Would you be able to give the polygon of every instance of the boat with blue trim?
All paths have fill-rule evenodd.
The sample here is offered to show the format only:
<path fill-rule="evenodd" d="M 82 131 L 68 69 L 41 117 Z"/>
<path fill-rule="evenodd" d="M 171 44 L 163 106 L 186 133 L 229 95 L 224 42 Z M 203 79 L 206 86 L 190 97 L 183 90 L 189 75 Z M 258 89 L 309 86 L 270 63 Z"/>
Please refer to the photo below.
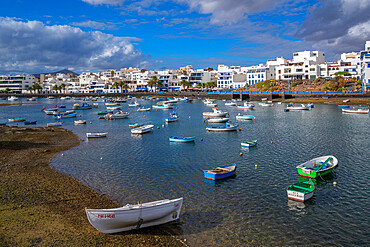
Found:
<path fill-rule="evenodd" d="M 229 165 L 221 166 L 211 169 L 213 170 L 204 170 L 204 177 L 211 180 L 218 180 L 227 178 L 234 175 L 237 167 L 236 164 L 233 164 Z"/>
<path fill-rule="evenodd" d="M 170 112 L 169 118 L 167 118 L 164 120 L 168 123 L 169 122 L 173 122 L 178 121 L 179 117 L 179 116 L 176 112 L 172 112 L 171 114 Z"/>
<path fill-rule="evenodd" d="M 253 140 L 253 141 L 242 142 L 241 145 L 243 147 L 251 147 L 257 145 L 257 140 Z"/>
<path fill-rule="evenodd" d="M 206 127 L 206 130 L 211 131 L 219 132 L 230 131 L 236 131 L 238 126 L 240 125 L 235 124 L 227 123 L 223 126 L 210 126 Z"/>
<path fill-rule="evenodd" d="M 237 120 L 255 120 L 256 118 L 255 116 L 251 115 L 240 115 L 240 112 L 236 117 Z"/>
<path fill-rule="evenodd" d="M 178 142 L 182 143 L 187 142 L 194 142 L 196 137 L 195 136 L 191 137 L 187 137 L 175 136 L 171 136 L 170 138 L 169 136 L 169 141 L 172 142 Z"/>

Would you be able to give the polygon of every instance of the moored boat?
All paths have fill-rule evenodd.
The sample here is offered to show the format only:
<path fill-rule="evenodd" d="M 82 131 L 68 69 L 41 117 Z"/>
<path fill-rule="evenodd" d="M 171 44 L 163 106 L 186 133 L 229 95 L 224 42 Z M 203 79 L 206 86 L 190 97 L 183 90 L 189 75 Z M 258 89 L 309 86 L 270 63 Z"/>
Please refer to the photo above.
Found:
<path fill-rule="evenodd" d="M 309 199 L 312 198 L 313 195 L 315 190 L 315 185 L 312 180 L 308 180 L 306 181 L 300 181 L 295 183 L 288 186 L 287 191 L 288 199 L 289 199 L 297 201 L 304 202 Z"/>
<path fill-rule="evenodd" d="M 213 112 L 203 112 L 203 117 L 226 117 L 228 114 L 228 112 L 223 111 L 216 108 L 213 108 Z"/>
<path fill-rule="evenodd" d="M 237 120 L 255 120 L 256 118 L 255 116 L 251 115 L 240 115 L 240 112 L 236 117 Z"/>
<path fill-rule="evenodd" d="M 91 105 L 87 104 L 88 103 L 83 103 L 81 107 L 77 102 L 76 104 L 74 104 L 72 109 L 75 110 L 85 110 L 92 109 Z"/>
<path fill-rule="evenodd" d="M 227 102 L 226 101 L 225 106 L 236 106 L 238 105 L 234 102 Z"/>
<path fill-rule="evenodd" d="M 10 101 L 13 101 L 18 100 L 18 97 L 14 96 L 12 96 L 8 97 L 9 102 Z"/>
<path fill-rule="evenodd" d="M 271 102 L 263 102 L 258 104 L 261 106 L 263 106 L 272 107 L 273 105 L 273 103 Z"/>
<path fill-rule="evenodd" d="M 133 107 L 139 107 L 140 105 L 136 100 L 134 103 L 130 104 L 128 104 L 128 106 Z"/>
<path fill-rule="evenodd" d="M 180 213 L 183 201 L 183 198 L 178 198 L 170 200 L 168 199 L 145 203 L 140 203 L 133 205 L 128 204 L 125 206 L 119 208 L 109 209 L 85 209 L 90 224 L 99 231 L 105 233 L 115 233 L 152 226 L 163 224 L 176 220 L 180 217 Z"/>
<path fill-rule="evenodd" d="M 103 111 L 98 111 L 97 114 L 100 115 L 105 115 L 109 113 L 113 113 L 114 110 L 107 110 Z"/>
<path fill-rule="evenodd" d="M 338 161 L 336 157 L 335 157 L 331 155 L 327 156 L 324 156 L 315 158 L 308 161 L 296 167 L 298 172 L 300 176 L 312 178 L 317 178 L 325 175 L 331 172 L 338 165 Z"/>
<path fill-rule="evenodd" d="M 47 123 L 47 127 L 53 127 L 62 126 L 62 122 L 55 122 L 51 123 Z"/>
<path fill-rule="evenodd" d="M 107 113 L 109 114 L 105 115 L 105 119 L 107 120 L 111 120 L 124 119 L 128 117 L 130 113 L 122 111 L 118 111 L 118 112 L 111 114 L 113 113 Z"/>
<path fill-rule="evenodd" d="M 24 124 L 27 125 L 33 125 L 37 123 L 37 121 L 25 121 Z"/>
<path fill-rule="evenodd" d="M 121 106 L 108 106 L 110 107 L 106 107 L 106 109 L 112 111 L 116 110 L 120 110 L 121 108 Z"/>
<path fill-rule="evenodd" d="M 196 138 L 195 136 L 191 137 L 174 136 L 173 136 L 171 136 L 170 138 L 169 136 L 169 141 L 172 142 L 178 142 L 182 143 L 187 142 L 194 142 Z"/>
<path fill-rule="evenodd" d="M 224 126 L 210 126 L 206 127 L 206 130 L 211 131 L 221 132 L 226 131 L 236 131 L 238 126 L 240 126 L 236 124 L 226 123 L 226 125 Z"/>
<path fill-rule="evenodd" d="M 291 111 L 296 110 L 300 111 L 298 110 L 310 110 L 310 106 L 302 104 L 300 105 L 302 106 L 297 106 L 291 105 L 293 106 L 288 106 L 287 109 L 289 109 Z"/>
<path fill-rule="evenodd" d="M 253 109 L 255 105 L 254 104 L 249 102 L 246 102 L 242 105 L 238 105 L 238 109 Z"/>
<path fill-rule="evenodd" d="M 257 145 L 257 140 L 253 140 L 253 141 L 242 142 L 241 145 L 243 147 L 251 147 Z"/>
<path fill-rule="evenodd" d="M 106 137 L 108 133 L 106 132 L 102 133 L 86 133 L 87 138 L 102 138 Z"/>
<path fill-rule="evenodd" d="M 350 108 L 350 105 L 338 105 L 339 108 Z"/>
<path fill-rule="evenodd" d="M 55 114 L 54 116 L 58 118 L 59 119 L 66 118 L 70 118 L 77 117 L 77 113 L 75 112 L 71 113 L 63 113 Z"/>
<path fill-rule="evenodd" d="M 19 117 L 21 118 L 11 118 L 7 120 L 10 122 L 22 122 L 26 121 L 26 119 L 24 118 Z"/>
<path fill-rule="evenodd" d="M 143 126 L 145 124 L 139 123 L 130 123 L 129 126 L 129 128 L 135 128 Z"/>
<path fill-rule="evenodd" d="M 165 103 L 161 105 L 153 105 L 152 108 L 157 109 L 173 109 L 173 105 L 171 104 L 167 104 Z"/>
<path fill-rule="evenodd" d="M 221 166 L 211 169 L 213 170 L 204 170 L 204 177 L 208 179 L 215 180 L 223 179 L 234 175 L 237 167 L 236 164 L 233 164 L 229 165 Z"/>
<path fill-rule="evenodd" d="M 173 122 L 178 121 L 179 117 L 179 115 L 177 113 L 174 112 L 170 113 L 170 114 L 169 118 L 167 118 L 164 120 L 168 123 L 169 122 Z"/>
<path fill-rule="evenodd" d="M 342 109 L 342 113 L 346 113 L 359 114 L 367 114 L 369 113 L 369 109 Z"/>
<path fill-rule="evenodd" d="M 150 132 L 153 130 L 154 125 L 146 125 L 139 127 L 135 128 L 134 127 L 131 131 L 132 134 L 142 134 Z"/>
<path fill-rule="evenodd" d="M 216 117 L 212 118 L 208 118 L 205 120 L 209 123 L 224 123 L 229 121 L 229 118 L 227 117 Z"/>
<path fill-rule="evenodd" d="M 75 125 L 86 124 L 87 121 L 85 120 L 75 120 L 74 123 Z"/>
<path fill-rule="evenodd" d="M 143 108 L 138 108 L 137 110 L 138 112 L 149 111 L 152 109 L 149 107 L 148 108 L 142 107 Z"/>

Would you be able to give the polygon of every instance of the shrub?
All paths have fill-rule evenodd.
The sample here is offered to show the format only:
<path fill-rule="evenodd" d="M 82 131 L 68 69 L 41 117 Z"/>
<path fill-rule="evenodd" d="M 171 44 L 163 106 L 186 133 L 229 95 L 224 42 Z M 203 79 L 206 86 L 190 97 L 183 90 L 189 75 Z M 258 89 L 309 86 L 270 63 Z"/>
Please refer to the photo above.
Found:
<path fill-rule="evenodd" d="M 343 91 L 343 89 L 344 88 L 340 87 L 336 90 L 339 91 Z"/>
<path fill-rule="evenodd" d="M 263 89 L 264 91 L 268 91 L 270 89 L 270 85 L 264 85 Z"/>
<path fill-rule="evenodd" d="M 277 91 L 278 89 L 278 87 L 274 86 L 271 88 L 271 91 Z"/>
<path fill-rule="evenodd" d="M 293 84 L 292 82 L 292 87 L 298 86 L 297 85 L 297 83 L 295 81 Z"/>
<path fill-rule="evenodd" d="M 357 85 L 358 85 L 362 86 L 362 82 L 363 81 L 359 80 L 357 81 Z"/>
<path fill-rule="evenodd" d="M 298 85 L 299 85 L 303 83 L 304 82 L 300 79 L 298 79 L 294 82 Z"/>
<path fill-rule="evenodd" d="M 259 82 L 255 84 L 255 88 L 258 89 L 262 88 L 263 86 L 263 82 Z"/>

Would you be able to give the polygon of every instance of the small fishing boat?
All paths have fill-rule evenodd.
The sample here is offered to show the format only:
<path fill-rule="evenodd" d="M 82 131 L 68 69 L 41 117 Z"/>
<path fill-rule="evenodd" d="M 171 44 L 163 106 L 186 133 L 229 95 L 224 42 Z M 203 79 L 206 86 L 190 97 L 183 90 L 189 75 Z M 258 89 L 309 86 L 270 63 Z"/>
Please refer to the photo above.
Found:
<path fill-rule="evenodd" d="M 255 105 L 252 103 L 246 102 L 242 105 L 238 105 L 238 109 L 253 109 Z"/>
<path fill-rule="evenodd" d="M 206 106 L 215 107 L 219 104 L 212 102 L 211 103 L 207 103 Z"/>
<path fill-rule="evenodd" d="M 77 117 L 77 113 L 75 112 L 71 113 L 63 113 L 55 114 L 55 117 L 59 118 L 57 119 L 70 118 Z"/>
<path fill-rule="evenodd" d="M 213 170 L 204 170 L 204 177 L 211 180 L 217 180 L 224 179 L 226 178 L 234 175 L 237 167 L 236 164 L 232 164 L 230 165 L 221 166 L 211 169 Z"/>
<path fill-rule="evenodd" d="M 338 164 L 338 159 L 331 155 L 328 156 L 324 156 L 315 158 L 304 163 L 296 167 L 298 172 L 300 176 L 312 178 L 317 178 L 325 175 L 331 172 Z"/>
<path fill-rule="evenodd" d="M 238 126 L 240 125 L 234 124 L 235 125 L 228 123 L 227 122 L 225 126 L 210 126 L 206 127 L 206 130 L 211 131 L 219 132 L 230 131 L 236 131 Z"/>
<path fill-rule="evenodd" d="M 301 104 L 301 106 L 293 106 L 295 105 L 291 106 L 288 106 L 287 109 L 289 109 L 291 111 L 296 110 L 300 111 L 298 110 L 310 110 L 310 107 L 307 105 Z"/>
<path fill-rule="evenodd" d="M 51 123 L 47 123 L 47 127 L 53 127 L 62 126 L 62 122 L 55 122 Z"/>
<path fill-rule="evenodd" d="M 351 101 L 348 99 L 343 100 L 344 103 L 347 103 Z"/>
<path fill-rule="evenodd" d="M 168 123 L 169 122 L 173 122 L 178 121 L 179 117 L 179 115 L 177 113 L 173 112 L 172 114 L 171 112 L 169 118 L 167 118 L 164 120 Z"/>
<path fill-rule="evenodd" d="M 225 106 L 236 106 L 238 105 L 234 102 L 227 102 L 226 101 Z"/>
<path fill-rule="evenodd" d="M 216 108 L 213 108 L 213 112 L 203 112 L 203 117 L 226 117 L 228 114 L 228 112 L 223 111 Z"/>
<path fill-rule="evenodd" d="M 119 208 L 109 209 L 85 209 L 90 224 L 99 231 L 105 233 L 116 233 L 136 229 L 158 225 L 170 222 L 179 219 L 183 201 L 182 197 L 177 199 L 168 199 L 133 205 L 128 204 L 125 206 Z"/>
<path fill-rule="evenodd" d="M 138 107 L 141 105 L 139 103 L 135 101 L 134 103 L 130 104 L 127 105 L 130 107 Z"/>
<path fill-rule="evenodd" d="M 10 122 L 23 122 L 27 120 L 24 118 L 11 118 L 7 120 Z"/>
<path fill-rule="evenodd" d="M 98 108 L 99 107 L 99 103 L 93 103 L 90 105 L 94 108 Z"/>
<path fill-rule="evenodd" d="M 107 110 L 112 110 L 110 111 L 119 110 L 121 109 L 121 106 L 109 106 L 111 107 L 106 107 Z"/>
<path fill-rule="evenodd" d="M 229 118 L 227 117 L 219 117 L 215 118 L 208 118 L 205 120 L 209 123 L 224 123 L 229 121 Z"/>
<path fill-rule="evenodd" d="M 169 141 L 172 142 L 178 142 L 182 143 L 187 142 L 194 142 L 196 137 L 195 136 L 191 137 L 187 137 L 175 136 L 171 136 L 170 138 L 169 136 Z"/>
<path fill-rule="evenodd" d="M 148 108 L 142 107 L 143 108 L 138 108 L 137 110 L 138 112 L 149 111 L 152 109 L 149 107 Z"/>
<path fill-rule="evenodd" d="M 113 110 L 106 110 L 104 111 L 98 111 L 97 114 L 100 115 L 105 115 L 109 113 L 113 113 L 115 111 Z"/>
<path fill-rule="evenodd" d="M 118 100 L 117 98 L 115 102 L 120 103 L 125 103 L 127 100 L 124 98 L 118 98 Z"/>
<path fill-rule="evenodd" d="M 43 109 L 42 112 L 43 110 L 45 114 L 48 115 L 55 115 L 59 109 L 57 108 L 50 108 L 48 109 Z"/>
<path fill-rule="evenodd" d="M 55 97 L 51 96 L 49 96 L 48 99 L 55 99 Z"/>
<path fill-rule="evenodd" d="M 87 104 L 88 103 L 83 103 L 81 107 L 77 102 L 76 104 L 74 104 L 72 109 L 75 110 L 85 110 L 92 109 L 91 105 Z"/>
<path fill-rule="evenodd" d="M 251 147 L 257 145 L 257 140 L 253 140 L 253 141 L 242 142 L 241 145 L 243 147 Z"/>
<path fill-rule="evenodd" d="M 369 109 L 342 109 L 342 113 L 346 113 L 359 114 L 367 114 L 369 113 Z"/>
<path fill-rule="evenodd" d="M 8 97 L 9 102 L 10 101 L 13 101 L 18 100 L 18 97 L 14 96 L 12 96 Z"/>
<path fill-rule="evenodd" d="M 131 131 L 132 134 L 142 134 L 150 132 L 153 130 L 154 125 L 145 125 L 137 128 L 133 128 Z"/>
<path fill-rule="evenodd" d="M 105 103 L 104 105 L 109 106 L 117 106 L 121 104 L 117 102 L 107 102 L 109 103 Z"/>
<path fill-rule="evenodd" d="M 261 106 L 268 107 L 272 107 L 273 105 L 273 103 L 271 102 L 263 102 L 258 104 Z"/>
<path fill-rule="evenodd" d="M 34 125 L 38 122 L 36 121 L 26 121 L 25 120 L 24 125 Z"/>
<path fill-rule="evenodd" d="M 252 115 L 240 115 L 240 112 L 236 117 L 237 120 L 252 120 L 256 119 L 256 117 Z"/>
<path fill-rule="evenodd" d="M 339 108 L 350 108 L 350 105 L 338 105 Z"/>
<path fill-rule="evenodd" d="M 153 105 L 152 108 L 157 109 L 173 109 L 173 105 L 171 104 L 167 104 L 165 103 L 161 105 Z"/>
<path fill-rule="evenodd" d="M 57 108 L 66 108 L 66 106 L 65 105 L 61 105 Z"/>
<path fill-rule="evenodd" d="M 111 114 L 113 113 L 107 113 L 109 114 L 105 115 L 105 119 L 107 120 L 111 120 L 124 119 L 128 117 L 130 113 L 122 111 L 118 111 L 118 112 Z"/>
<path fill-rule="evenodd" d="M 102 138 L 106 137 L 108 133 L 86 133 L 87 138 Z"/>
<path fill-rule="evenodd" d="M 30 97 L 32 98 L 28 98 L 27 101 L 36 101 L 37 97 Z"/>
<path fill-rule="evenodd" d="M 129 128 L 135 128 L 139 127 L 144 126 L 144 124 L 138 123 L 130 123 L 129 126 Z"/>
<path fill-rule="evenodd" d="M 315 190 L 315 184 L 310 180 L 306 180 L 308 181 L 303 181 L 297 182 L 288 186 L 287 191 L 288 199 L 294 200 L 297 201 L 304 202 L 309 199 L 312 198 L 313 195 Z"/>
<path fill-rule="evenodd" d="M 75 120 L 74 123 L 75 125 L 86 124 L 87 121 L 85 120 Z"/>

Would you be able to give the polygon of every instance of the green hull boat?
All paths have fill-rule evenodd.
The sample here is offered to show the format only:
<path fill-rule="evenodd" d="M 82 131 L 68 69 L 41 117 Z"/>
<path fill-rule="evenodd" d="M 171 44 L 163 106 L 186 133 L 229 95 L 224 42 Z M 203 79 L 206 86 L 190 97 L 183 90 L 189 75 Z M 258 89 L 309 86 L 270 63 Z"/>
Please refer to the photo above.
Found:
<path fill-rule="evenodd" d="M 334 156 L 330 155 L 328 156 L 324 156 L 316 158 L 315 158 L 300 165 L 296 167 L 298 172 L 300 176 L 311 178 L 316 178 L 321 177 L 328 174 L 338 165 L 338 161 Z"/>

